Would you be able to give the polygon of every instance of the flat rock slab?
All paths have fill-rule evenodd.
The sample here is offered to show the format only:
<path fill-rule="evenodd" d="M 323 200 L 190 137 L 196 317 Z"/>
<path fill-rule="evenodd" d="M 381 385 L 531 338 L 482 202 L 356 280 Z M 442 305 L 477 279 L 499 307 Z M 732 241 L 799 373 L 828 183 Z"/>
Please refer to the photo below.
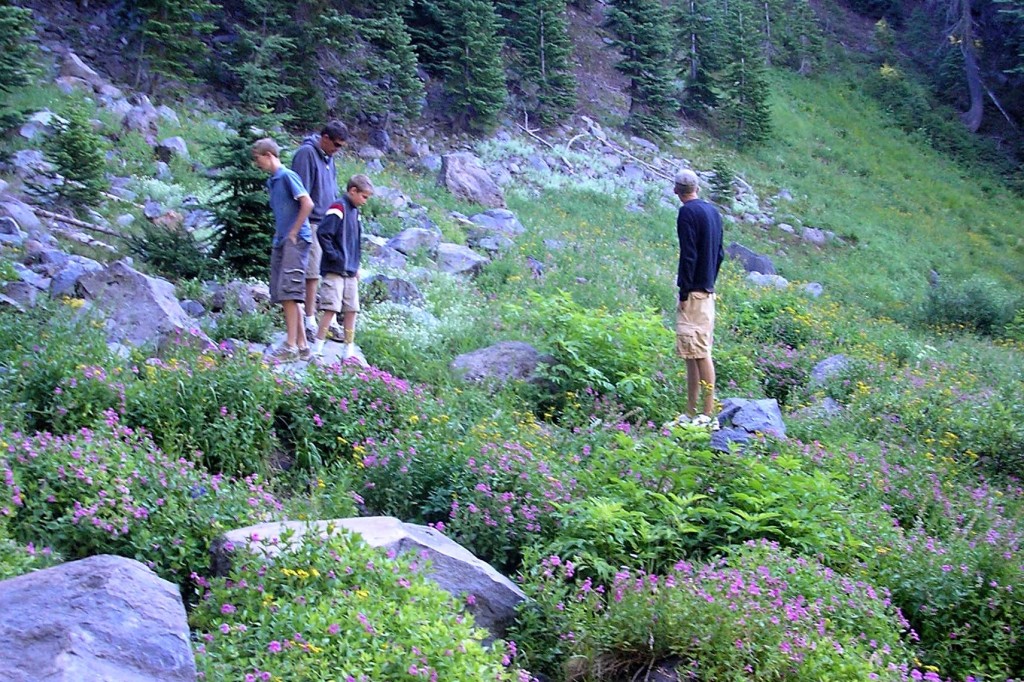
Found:
<path fill-rule="evenodd" d="M 466 594 L 474 596 L 474 603 L 466 606 L 478 626 L 486 629 L 499 638 L 514 618 L 516 607 L 526 596 L 514 583 L 460 545 L 431 527 L 402 522 L 394 517 L 366 517 L 309 522 L 273 522 L 238 529 L 228 532 L 216 540 L 212 549 L 215 573 L 226 575 L 230 568 L 231 552 L 246 547 L 251 538 L 257 538 L 247 546 L 271 559 L 292 546 L 274 542 L 286 529 L 294 532 L 289 542 L 297 545 L 305 534 L 311 532 L 326 537 L 330 528 L 336 532 L 347 530 L 359 535 L 370 546 L 394 550 L 399 553 L 414 552 L 429 559 L 432 566 L 428 576 L 444 590 L 457 597 Z"/>
<path fill-rule="evenodd" d="M 136 560 L 102 554 L 0 582 L 0 680 L 7 682 L 194 682 L 196 673 L 186 616 L 177 586 L 162 579 Z"/>

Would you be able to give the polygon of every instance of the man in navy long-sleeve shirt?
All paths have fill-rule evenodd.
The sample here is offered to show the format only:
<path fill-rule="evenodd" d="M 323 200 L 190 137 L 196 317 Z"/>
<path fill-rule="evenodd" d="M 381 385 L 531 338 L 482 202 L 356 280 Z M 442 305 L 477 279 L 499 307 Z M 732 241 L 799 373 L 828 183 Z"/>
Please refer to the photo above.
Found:
<path fill-rule="evenodd" d="M 722 217 L 714 206 L 698 197 L 700 180 L 692 170 L 686 169 L 676 174 L 674 192 L 682 202 L 677 219 L 677 232 L 680 248 L 677 281 L 680 293 L 676 320 L 676 353 L 687 362 L 687 402 L 685 421 L 717 430 L 718 420 L 711 416 L 714 409 L 715 368 L 712 359 L 712 352 L 715 309 L 715 283 L 724 257 Z M 696 415 L 697 403 L 703 387 L 702 414 Z"/>

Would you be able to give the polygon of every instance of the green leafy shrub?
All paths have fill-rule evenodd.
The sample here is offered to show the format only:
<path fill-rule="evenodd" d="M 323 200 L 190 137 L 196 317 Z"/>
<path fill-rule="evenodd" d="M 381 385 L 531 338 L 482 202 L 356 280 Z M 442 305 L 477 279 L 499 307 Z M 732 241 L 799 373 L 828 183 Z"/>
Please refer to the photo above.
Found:
<path fill-rule="evenodd" d="M 58 564 L 62 561 L 61 557 L 53 552 L 49 547 L 37 548 L 34 543 L 20 544 L 11 539 L 7 526 L 6 517 L 0 514 L 0 581 L 15 577 L 36 570 Z"/>
<path fill-rule="evenodd" d="M 54 430 L 61 432 L 65 427 L 76 428 L 116 404 L 116 392 L 110 393 L 95 405 L 88 405 L 89 417 L 81 419 L 61 413 L 63 397 L 58 389 L 67 378 L 81 374 L 80 367 L 93 366 L 104 367 L 111 363 L 102 326 L 92 315 L 82 314 L 79 300 L 68 306 L 51 303 L 38 306 L 26 314 L 0 311 L 0 365 L 9 370 L 0 377 L 4 400 L 0 402 L 0 413 L 9 427 L 17 425 L 32 430 Z"/>
<path fill-rule="evenodd" d="M 651 311 L 611 313 L 605 310 L 588 310 L 573 301 L 570 295 L 564 291 L 548 297 L 529 293 L 529 308 L 523 312 L 543 334 L 545 345 L 555 357 L 554 365 L 542 365 L 538 372 L 563 392 L 579 392 L 591 387 L 602 393 L 614 394 L 628 407 L 638 408 L 646 415 L 665 416 L 675 408 L 671 401 L 666 405 L 666 396 L 686 395 L 679 388 L 668 385 L 674 375 L 670 366 L 662 363 L 667 350 L 675 347 L 672 333 L 662 325 L 660 317 Z"/>
<path fill-rule="evenodd" d="M 290 551 L 278 555 L 271 564 L 257 553 L 238 549 L 230 576 L 205 583 L 201 601 L 190 616 L 191 626 L 200 633 L 196 644 L 197 666 L 206 679 L 240 679 L 246 674 L 255 679 L 306 680 L 310 682 L 437 679 L 510 681 L 524 678 L 508 667 L 509 649 L 501 640 L 486 648 L 483 644 L 486 632 L 475 628 L 471 617 L 465 616 L 456 600 L 424 576 L 425 565 L 417 556 L 386 554 L 343 532 L 324 540 L 308 534 Z"/>
<path fill-rule="evenodd" d="M 975 275 L 965 280 L 957 281 L 943 279 L 935 286 L 929 289 L 922 311 L 923 323 L 943 328 L 962 329 L 989 335 L 998 334 L 1012 320 L 1020 302 L 1007 292 L 1005 288 L 996 282 L 983 276 Z"/>
<path fill-rule="evenodd" d="M 670 438 L 660 433 L 626 433 L 629 424 L 622 424 L 613 444 L 588 452 L 581 462 L 580 489 L 590 494 L 559 505 L 558 534 L 543 551 L 572 559 L 582 576 L 608 582 L 620 565 L 644 565 L 654 572 L 665 572 L 680 556 L 703 556 L 752 539 L 770 538 L 804 553 L 826 557 L 834 565 L 850 565 L 863 550 L 864 542 L 848 531 L 842 520 L 853 512 L 852 502 L 844 495 L 835 478 L 788 452 L 732 454 L 710 452 L 707 432 L 692 426 L 673 429 Z"/>
<path fill-rule="evenodd" d="M 810 369 L 805 355 L 786 345 L 774 344 L 760 347 L 756 361 L 765 395 L 776 400 L 783 406 L 791 406 L 796 395 L 806 384 L 810 375 Z"/>
<path fill-rule="evenodd" d="M 210 541 L 230 528 L 263 521 L 280 507 L 255 476 L 241 482 L 205 472 L 191 460 L 169 456 L 160 451 L 147 434 L 121 425 L 113 411 L 106 414 L 107 424 L 62 436 L 41 433 L 31 436 L 0 432 L 6 447 L 0 455 L 0 470 L 3 474 L 0 516 L 8 516 L 12 535 L 23 542 L 45 543 L 69 559 L 107 553 L 138 559 L 169 580 L 185 585 L 193 572 L 207 569 Z"/>
<path fill-rule="evenodd" d="M 211 257 L 207 245 L 202 242 L 192 233 L 180 227 L 174 228 L 165 227 L 148 221 L 142 221 L 138 231 L 125 235 L 125 240 L 131 253 L 146 263 L 159 275 L 172 280 L 212 278 L 223 272 L 223 264 Z"/>
<path fill-rule="evenodd" d="M 285 389 L 259 358 L 244 352 L 234 354 L 227 348 L 195 348 L 195 340 L 185 336 L 172 343 L 163 359 L 153 358 L 137 369 L 137 379 L 126 386 L 125 422 L 149 429 L 160 448 L 169 453 L 191 457 L 197 453 L 204 465 L 211 471 L 233 474 L 246 474 L 265 469 L 265 459 L 276 443 L 274 428 L 275 417 Z"/>
<path fill-rule="evenodd" d="M 221 342 L 232 339 L 268 344 L 275 330 L 275 319 L 272 315 L 259 311 L 251 313 L 241 312 L 230 307 L 203 326 L 211 339 L 216 342 Z"/>
<path fill-rule="evenodd" d="M 419 421 L 422 410 L 428 409 L 430 398 L 424 390 L 375 367 L 359 368 L 351 364 L 311 368 L 303 385 L 289 388 L 287 420 L 288 439 L 295 447 L 297 463 L 302 468 L 312 469 L 336 462 L 352 461 L 354 457 L 360 457 L 367 447 L 379 441 L 384 441 L 404 428 Z"/>
<path fill-rule="evenodd" d="M 913 653 L 904 640 L 909 626 L 882 590 L 832 571 L 816 561 L 797 556 L 772 542 L 763 540 L 730 549 L 723 558 L 707 563 L 678 562 L 662 575 L 623 567 L 606 586 L 576 576 L 576 565 L 553 555 L 544 559 L 526 576 L 524 590 L 546 614 L 554 614 L 549 621 L 526 618 L 513 631 L 525 666 L 543 668 L 564 679 L 630 679 L 655 662 L 676 658 L 676 669 L 696 675 L 699 679 L 768 681 L 785 679 L 876 680 L 940 679 L 933 674 L 911 669 Z M 555 637 L 563 654 L 560 666 L 542 651 Z M 550 632 L 549 625 L 565 629 Z"/>
<path fill-rule="evenodd" d="M 922 658 L 957 679 L 1019 676 L 1024 669 L 1024 655 L 1019 624 L 1024 616 L 1024 606 L 1016 596 L 1024 586 L 1020 573 L 1007 558 L 1019 558 L 1019 550 L 1006 532 L 1020 533 L 1019 525 L 1008 519 L 999 519 L 995 525 L 981 532 L 965 529 L 944 541 L 919 527 L 911 529 L 892 544 L 880 546 L 869 568 L 870 580 L 889 589 L 894 603 L 907 617 L 920 638 Z"/>

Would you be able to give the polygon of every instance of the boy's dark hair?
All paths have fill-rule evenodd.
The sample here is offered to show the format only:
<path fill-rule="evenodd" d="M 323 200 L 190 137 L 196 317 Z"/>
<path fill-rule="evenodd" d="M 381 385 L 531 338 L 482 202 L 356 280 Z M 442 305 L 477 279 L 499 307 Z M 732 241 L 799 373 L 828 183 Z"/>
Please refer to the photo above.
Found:
<path fill-rule="evenodd" d="M 326 136 L 333 141 L 343 141 L 347 140 L 349 135 L 347 126 L 339 120 L 332 120 L 323 127 L 321 134 Z"/>

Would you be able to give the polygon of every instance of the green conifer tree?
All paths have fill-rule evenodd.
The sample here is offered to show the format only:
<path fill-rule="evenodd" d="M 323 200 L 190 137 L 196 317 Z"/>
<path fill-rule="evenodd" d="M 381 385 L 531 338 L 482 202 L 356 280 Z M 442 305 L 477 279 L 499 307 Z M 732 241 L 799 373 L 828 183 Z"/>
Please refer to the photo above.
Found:
<path fill-rule="evenodd" d="M 376 3 L 372 15 L 356 21 L 356 32 L 376 50 L 375 56 L 366 60 L 361 77 L 371 85 L 360 104 L 363 114 L 375 114 L 388 120 L 393 117 L 408 122 L 421 114 L 424 91 L 423 84 L 417 76 L 416 71 L 418 65 L 410 34 L 403 17 L 410 0 L 389 0 Z"/>
<path fill-rule="evenodd" d="M 717 102 L 712 115 L 713 122 L 723 137 L 731 138 L 739 145 L 755 144 L 768 138 L 771 132 L 769 100 L 770 93 L 757 29 L 756 7 L 751 3 L 733 2 L 726 17 L 725 45 L 732 58 L 717 72 L 712 75 L 714 92 Z"/>
<path fill-rule="evenodd" d="M 576 102 L 576 84 L 571 62 L 572 44 L 568 32 L 565 0 L 505 0 L 498 5 L 505 19 L 507 43 L 514 51 L 514 67 L 519 73 L 519 87 L 527 97 L 528 110 L 535 112 L 543 124 L 551 124 L 571 112 Z"/>
<path fill-rule="evenodd" d="M 56 125 L 56 133 L 48 142 L 47 153 L 57 172 L 65 180 L 57 187 L 57 193 L 79 211 L 100 203 L 103 194 L 110 186 L 105 171 L 105 141 L 92 127 L 85 104 L 73 99 L 66 107 Z"/>
<path fill-rule="evenodd" d="M 217 225 L 214 237 L 213 257 L 221 261 L 234 272 L 243 277 L 265 277 L 269 267 L 269 258 L 274 230 L 274 219 L 269 207 L 266 185 L 268 176 L 253 165 L 251 147 L 256 140 L 266 135 L 265 130 L 275 123 L 266 117 L 243 119 L 235 123 L 238 134 L 223 142 L 215 152 L 214 176 L 216 180 L 216 194 L 211 206 Z"/>
<path fill-rule="evenodd" d="M 36 70 L 35 61 L 37 50 L 35 43 L 31 41 L 34 31 L 31 10 L 8 5 L 6 2 L 0 5 L 0 92 L 8 92 L 13 88 L 28 84 Z"/>
<path fill-rule="evenodd" d="M 507 90 L 501 57 L 503 41 L 498 32 L 499 19 L 491 0 L 414 0 L 408 13 L 411 36 L 423 65 L 443 80 L 456 125 L 462 128 L 483 132 L 494 127 L 507 99 Z"/>
<path fill-rule="evenodd" d="M 145 66 L 149 68 L 151 77 L 150 86 L 152 90 L 162 77 L 188 82 L 197 81 L 196 68 L 210 53 L 204 39 L 213 29 L 213 24 L 208 18 L 216 6 L 208 0 L 136 0 L 127 6 L 139 54 L 136 87 L 141 85 Z"/>
<path fill-rule="evenodd" d="M 713 75 L 723 67 L 727 60 L 721 39 L 725 32 L 725 20 L 724 5 L 714 0 L 680 0 L 674 7 L 672 18 L 677 38 L 677 62 L 681 67 L 681 74 L 684 85 L 682 96 L 682 109 L 689 114 L 704 118 L 717 103 Z"/>
<path fill-rule="evenodd" d="M 611 0 L 605 26 L 612 31 L 614 43 L 623 55 L 616 68 L 631 80 L 627 90 L 630 96 L 630 108 L 627 126 L 635 131 L 660 136 L 672 125 L 675 106 L 673 95 L 672 36 L 669 26 L 669 19 L 659 0 Z"/>

